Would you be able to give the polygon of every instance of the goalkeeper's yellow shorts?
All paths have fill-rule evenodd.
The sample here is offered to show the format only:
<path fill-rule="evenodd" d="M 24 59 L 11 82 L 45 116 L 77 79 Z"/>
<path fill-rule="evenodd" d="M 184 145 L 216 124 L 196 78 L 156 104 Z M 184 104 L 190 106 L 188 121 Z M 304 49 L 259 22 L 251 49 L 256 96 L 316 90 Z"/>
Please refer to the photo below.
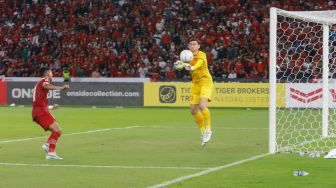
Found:
<path fill-rule="evenodd" d="M 207 98 L 209 102 L 210 100 L 211 102 L 211 96 L 213 89 L 213 83 L 208 83 L 204 84 L 192 84 L 191 91 L 191 104 L 199 104 L 200 102 L 200 98 Z"/>

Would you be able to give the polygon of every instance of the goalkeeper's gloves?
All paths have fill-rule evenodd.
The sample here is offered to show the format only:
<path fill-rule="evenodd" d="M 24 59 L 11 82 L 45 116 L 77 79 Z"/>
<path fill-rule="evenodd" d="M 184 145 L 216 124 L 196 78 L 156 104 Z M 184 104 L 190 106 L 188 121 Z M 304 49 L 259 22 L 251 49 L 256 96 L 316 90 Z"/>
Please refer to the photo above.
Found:
<path fill-rule="evenodd" d="M 184 67 L 184 63 L 181 61 L 176 61 L 174 64 L 174 68 L 178 70 L 182 70 Z"/>
<path fill-rule="evenodd" d="M 179 60 L 174 63 L 175 66 L 182 65 L 183 63 L 184 62 Z"/>
<path fill-rule="evenodd" d="M 184 68 L 189 71 L 195 70 L 194 69 L 194 67 L 187 63 L 183 63 L 185 62 L 178 60 L 180 61 L 176 61 L 174 64 L 175 69 L 180 70 L 182 70 Z"/>
<path fill-rule="evenodd" d="M 194 67 L 187 63 L 184 63 L 184 68 L 189 71 L 193 71 L 194 69 Z"/>

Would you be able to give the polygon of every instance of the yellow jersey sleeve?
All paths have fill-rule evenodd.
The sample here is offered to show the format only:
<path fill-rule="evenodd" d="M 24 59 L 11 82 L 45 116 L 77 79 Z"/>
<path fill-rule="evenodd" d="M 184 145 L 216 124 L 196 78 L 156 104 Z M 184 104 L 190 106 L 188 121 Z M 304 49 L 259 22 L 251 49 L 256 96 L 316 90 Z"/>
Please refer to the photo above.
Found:
<path fill-rule="evenodd" d="M 194 70 L 195 70 L 201 67 L 205 62 L 203 59 L 198 59 L 194 65 L 193 64 Z"/>
<path fill-rule="evenodd" d="M 199 51 L 194 57 L 192 61 L 190 63 L 191 66 L 193 66 L 193 71 L 191 71 L 191 74 L 193 83 L 197 84 L 212 83 L 212 78 L 208 68 L 208 65 L 205 52 Z"/>

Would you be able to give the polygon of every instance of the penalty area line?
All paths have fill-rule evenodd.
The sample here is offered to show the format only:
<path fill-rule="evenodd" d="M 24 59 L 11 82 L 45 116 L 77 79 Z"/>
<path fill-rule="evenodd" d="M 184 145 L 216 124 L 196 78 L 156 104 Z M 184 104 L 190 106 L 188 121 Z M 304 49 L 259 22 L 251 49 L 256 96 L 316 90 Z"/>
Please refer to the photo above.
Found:
<path fill-rule="evenodd" d="M 170 180 L 154 185 L 147 187 L 148 188 L 159 188 L 163 187 L 180 182 L 193 178 L 201 176 L 217 171 L 234 166 L 242 164 L 247 162 L 256 160 L 267 156 L 271 155 L 271 153 L 266 153 L 264 154 L 253 156 L 249 158 L 234 162 L 220 166 L 209 168 L 200 172 L 184 176 L 174 179 Z"/>
<path fill-rule="evenodd" d="M 193 167 L 173 166 L 132 166 L 112 165 L 84 165 L 64 164 L 39 164 L 19 163 L 10 163 L 0 162 L 0 165 L 3 166 L 14 166 L 33 167 L 68 167 L 87 168 L 106 168 L 125 169 L 164 169 L 183 170 L 201 170 L 210 169 L 208 168 L 197 167 Z"/>
<path fill-rule="evenodd" d="M 100 132 L 107 132 L 113 130 L 123 130 L 127 129 L 142 128 L 163 128 L 163 126 L 128 126 L 126 127 L 120 127 L 112 128 L 98 129 L 86 131 L 63 134 L 62 137 L 64 136 L 81 135 L 86 134 L 90 134 Z M 6 143 L 10 143 L 26 141 L 40 139 L 48 137 L 46 136 L 38 136 L 40 137 L 36 137 L 24 138 L 18 139 L 6 140 L 0 141 L 0 144 Z"/>

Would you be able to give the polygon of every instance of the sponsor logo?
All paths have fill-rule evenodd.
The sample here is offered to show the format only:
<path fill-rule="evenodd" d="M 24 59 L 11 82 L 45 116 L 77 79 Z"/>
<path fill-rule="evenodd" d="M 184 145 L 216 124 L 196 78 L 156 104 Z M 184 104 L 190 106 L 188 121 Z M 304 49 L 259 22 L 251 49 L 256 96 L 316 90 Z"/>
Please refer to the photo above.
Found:
<path fill-rule="evenodd" d="M 290 88 L 290 93 L 291 91 L 290 97 L 294 99 L 303 103 L 309 103 L 317 100 L 323 97 L 322 90 L 323 92 L 322 88 L 319 88 L 311 92 L 307 93 L 305 93 L 293 88 Z M 336 91 L 335 89 L 331 89 L 329 90 L 332 97 L 332 102 L 336 102 Z"/>
<path fill-rule="evenodd" d="M 332 101 L 335 102 L 336 102 L 336 93 L 335 89 L 330 89 L 330 92 L 332 97 Z"/>
<path fill-rule="evenodd" d="M 303 103 L 309 103 L 317 100 L 321 98 L 322 98 L 322 88 L 319 88 L 313 91 L 306 93 L 299 90 L 295 89 L 291 87 L 290 88 L 290 97 L 294 99 L 295 100 L 299 101 Z"/>
<path fill-rule="evenodd" d="M 159 98 L 161 103 L 175 103 L 176 101 L 176 87 L 174 86 L 160 86 L 159 91 Z"/>
<path fill-rule="evenodd" d="M 69 97 L 139 97 L 140 95 L 140 93 L 138 92 L 130 92 L 112 91 L 92 91 L 81 90 L 77 91 L 72 91 L 66 92 L 66 95 Z"/>
<path fill-rule="evenodd" d="M 11 92 L 11 94 L 12 98 L 17 99 L 29 99 L 33 97 L 33 95 L 34 89 L 20 88 L 13 88 Z M 60 91 L 58 90 L 50 90 L 48 94 L 48 98 L 56 99 L 60 99 L 61 98 Z"/>

